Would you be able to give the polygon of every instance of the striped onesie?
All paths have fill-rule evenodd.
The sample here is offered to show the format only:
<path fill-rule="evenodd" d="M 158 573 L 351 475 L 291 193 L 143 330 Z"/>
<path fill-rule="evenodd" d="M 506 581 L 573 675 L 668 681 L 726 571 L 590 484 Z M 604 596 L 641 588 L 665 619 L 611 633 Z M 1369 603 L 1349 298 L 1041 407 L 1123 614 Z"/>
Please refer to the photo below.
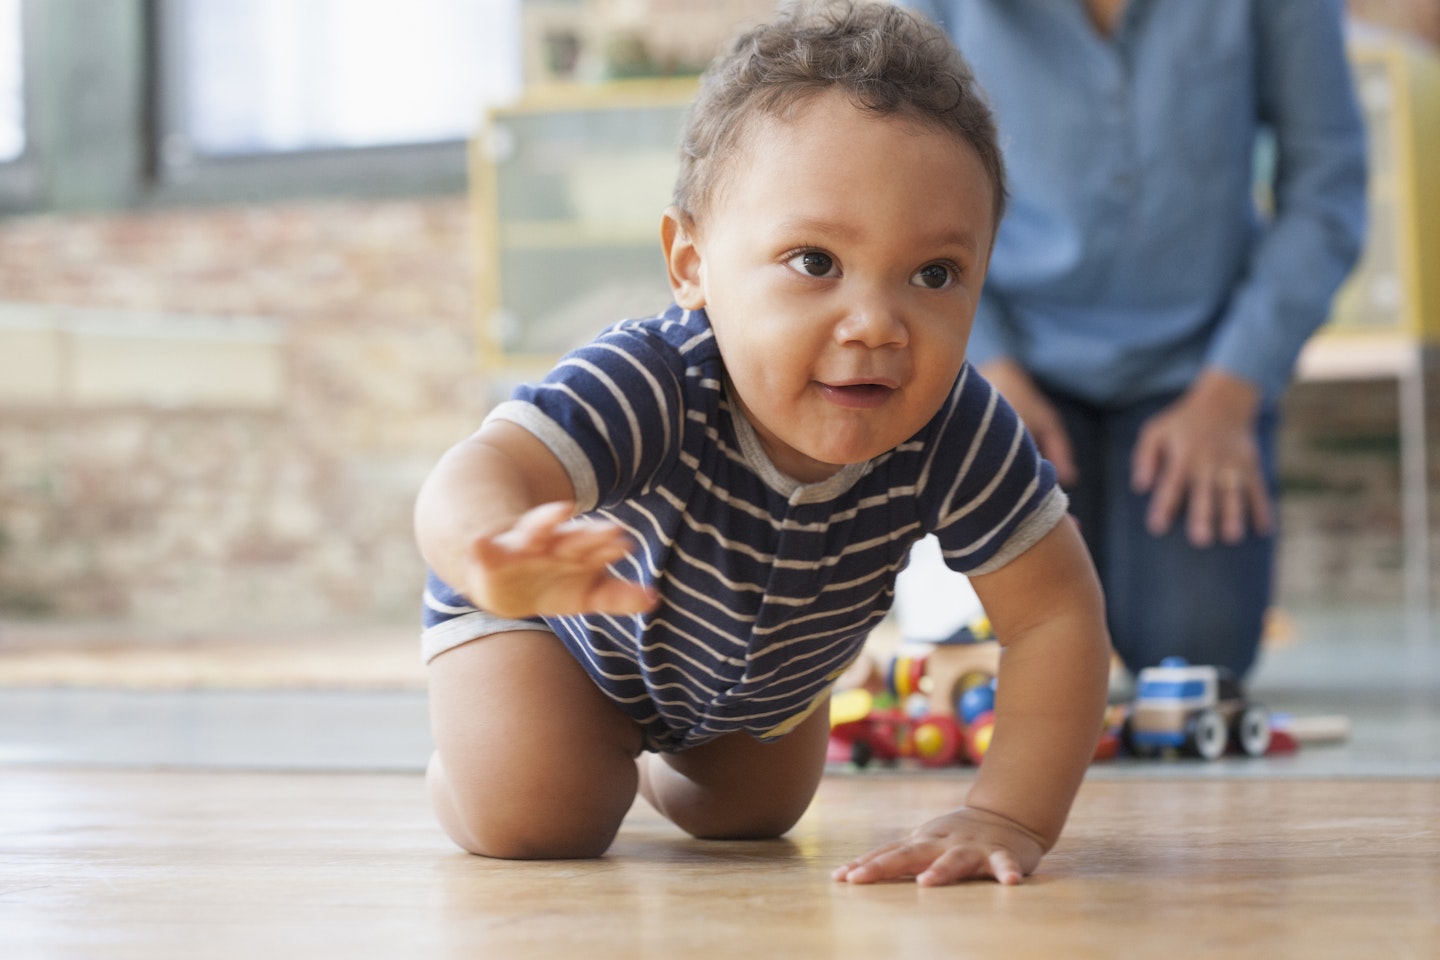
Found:
<path fill-rule="evenodd" d="M 741 729 L 762 740 L 783 737 L 817 707 L 893 603 L 895 581 L 915 540 L 935 532 L 949 566 L 970 575 L 998 569 L 1040 539 L 1065 515 L 1066 498 L 1010 407 L 967 363 L 946 404 L 911 440 L 870 461 L 846 466 L 824 481 L 804 485 L 782 474 L 768 460 L 753 429 L 726 396 L 724 366 L 705 312 L 672 307 L 657 318 L 622 322 L 568 356 L 539 384 L 522 386 L 489 417 L 511 421 L 534 433 L 568 469 L 580 511 L 620 524 L 639 546 L 633 557 L 615 567 L 622 576 L 654 586 L 660 599 L 654 610 L 635 616 L 579 615 L 504 622 L 478 609 L 431 573 L 425 595 L 425 657 L 499 630 L 547 628 L 558 636 L 603 691 L 645 730 L 647 749 L 674 752 Z"/>

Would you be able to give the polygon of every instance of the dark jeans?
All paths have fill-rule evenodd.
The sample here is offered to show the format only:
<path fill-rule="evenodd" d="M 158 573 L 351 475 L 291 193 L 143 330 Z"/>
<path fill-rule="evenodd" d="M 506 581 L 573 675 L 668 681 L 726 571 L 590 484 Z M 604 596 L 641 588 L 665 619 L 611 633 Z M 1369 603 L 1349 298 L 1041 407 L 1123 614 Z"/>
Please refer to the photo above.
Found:
<path fill-rule="evenodd" d="M 1120 409 L 1102 408 L 1051 392 L 1047 394 L 1065 420 L 1081 479 L 1070 493 L 1071 505 L 1096 564 L 1107 601 L 1109 626 L 1117 653 L 1133 673 L 1170 655 L 1181 655 L 1192 663 L 1225 666 L 1242 678 L 1254 664 L 1271 595 L 1275 537 L 1250 534 L 1240 544 L 1194 548 L 1185 537 L 1183 511 L 1168 533 L 1157 537 L 1146 531 L 1145 517 L 1150 495 L 1137 495 L 1130 489 L 1131 457 L 1141 425 L 1176 398 L 1162 397 Z M 1271 412 L 1260 417 L 1258 437 L 1264 472 L 1273 499 L 1277 491 L 1275 457 L 1277 417 Z"/>

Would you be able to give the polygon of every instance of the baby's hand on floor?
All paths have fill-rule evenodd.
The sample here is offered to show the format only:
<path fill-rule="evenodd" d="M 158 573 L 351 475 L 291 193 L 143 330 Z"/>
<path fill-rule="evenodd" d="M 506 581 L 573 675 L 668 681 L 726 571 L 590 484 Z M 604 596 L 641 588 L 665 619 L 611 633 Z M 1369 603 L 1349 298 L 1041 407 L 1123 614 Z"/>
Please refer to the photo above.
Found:
<path fill-rule="evenodd" d="M 479 607 L 504 618 L 587 613 L 633 614 L 651 609 L 656 601 L 652 590 L 614 575 L 608 566 L 626 558 L 635 547 L 622 528 L 604 521 L 574 519 L 570 503 L 549 503 L 529 510 L 508 530 L 474 542 L 475 565 L 466 587 L 466 596 Z"/>
<path fill-rule="evenodd" d="M 878 848 L 837 869 L 833 874 L 835 881 L 860 884 L 913 878 L 920 885 L 937 886 L 973 879 L 992 878 L 1005 885 L 1019 884 L 1038 864 L 1045 851 L 1041 838 L 1007 818 L 979 809 L 964 807 L 924 824 L 904 839 Z"/>

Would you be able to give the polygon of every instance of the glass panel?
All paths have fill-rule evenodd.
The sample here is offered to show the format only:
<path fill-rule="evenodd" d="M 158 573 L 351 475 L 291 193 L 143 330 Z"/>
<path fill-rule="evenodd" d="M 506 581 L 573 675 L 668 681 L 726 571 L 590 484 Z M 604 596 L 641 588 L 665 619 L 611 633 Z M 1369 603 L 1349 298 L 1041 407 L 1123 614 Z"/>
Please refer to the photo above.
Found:
<path fill-rule="evenodd" d="M 179 103 L 185 137 L 167 144 L 167 150 L 214 156 L 461 140 L 471 135 L 487 105 L 513 98 L 519 89 L 519 0 L 184 0 L 178 25 Z"/>
<path fill-rule="evenodd" d="M 649 317 L 668 307 L 672 297 L 659 240 L 658 214 L 654 228 L 656 238 L 642 244 L 562 247 L 551 249 L 508 249 L 501 252 L 500 261 L 503 308 L 498 320 L 500 346 L 505 353 L 556 356 L 583 344 L 609 326 L 624 319 Z"/>
<path fill-rule="evenodd" d="M 25 146 L 24 111 L 23 93 L 24 87 L 22 48 L 22 30 L 20 0 L 0 0 L 0 162 L 14 160 L 23 153 Z"/>
<path fill-rule="evenodd" d="M 597 224 L 619 224 L 638 221 L 650 241 L 658 238 L 659 217 L 671 199 L 678 162 L 678 149 L 687 103 L 548 110 L 504 116 L 491 131 L 499 181 L 499 216 L 502 223 L 541 220 L 582 221 Z"/>
<path fill-rule="evenodd" d="M 696 88 L 691 81 L 652 86 L 653 99 L 636 103 L 576 103 L 504 110 L 486 133 L 486 156 L 493 162 L 495 217 L 499 247 L 492 262 L 498 282 L 498 310 L 488 318 L 494 339 L 505 355 L 558 355 L 585 342 L 616 321 L 656 314 L 673 299 L 659 240 L 661 216 L 672 196 L 684 112 Z"/>

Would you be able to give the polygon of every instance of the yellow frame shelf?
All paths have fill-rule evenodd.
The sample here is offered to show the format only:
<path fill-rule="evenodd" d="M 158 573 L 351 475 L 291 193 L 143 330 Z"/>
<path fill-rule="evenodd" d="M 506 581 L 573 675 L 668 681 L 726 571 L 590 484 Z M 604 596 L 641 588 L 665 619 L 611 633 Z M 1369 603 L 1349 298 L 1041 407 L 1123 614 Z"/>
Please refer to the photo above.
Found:
<path fill-rule="evenodd" d="M 698 89 L 697 77 L 623 80 L 597 84 L 558 84 L 533 87 L 516 103 L 489 111 L 477 136 L 471 142 L 469 156 L 471 202 L 476 269 L 475 300 L 477 339 L 481 369 L 523 376 L 543 372 L 558 358 L 550 353 L 507 353 L 497 322 L 505 303 L 500 263 L 502 251 L 620 247 L 639 247 L 653 242 L 659 270 L 659 222 L 576 220 L 520 220 L 502 223 L 499 213 L 500 177 L 497 156 L 505 147 L 494 140 L 507 119 L 559 113 L 653 108 L 671 110 L 688 106 Z"/>
<path fill-rule="evenodd" d="M 1321 334 L 1324 338 L 1387 335 L 1428 342 L 1440 341 L 1440 269 L 1426 267 L 1440 262 L 1440 57 L 1415 43 L 1398 40 L 1354 40 L 1349 51 L 1367 120 L 1372 159 L 1368 192 L 1371 211 L 1371 234 L 1363 260 L 1336 297 L 1331 319 Z M 1392 234 L 1379 243 L 1374 231 L 1384 225 L 1388 214 Z M 1393 262 L 1376 262 L 1381 250 L 1393 251 Z M 1393 313 L 1387 322 L 1377 322 L 1376 313 Z"/>

